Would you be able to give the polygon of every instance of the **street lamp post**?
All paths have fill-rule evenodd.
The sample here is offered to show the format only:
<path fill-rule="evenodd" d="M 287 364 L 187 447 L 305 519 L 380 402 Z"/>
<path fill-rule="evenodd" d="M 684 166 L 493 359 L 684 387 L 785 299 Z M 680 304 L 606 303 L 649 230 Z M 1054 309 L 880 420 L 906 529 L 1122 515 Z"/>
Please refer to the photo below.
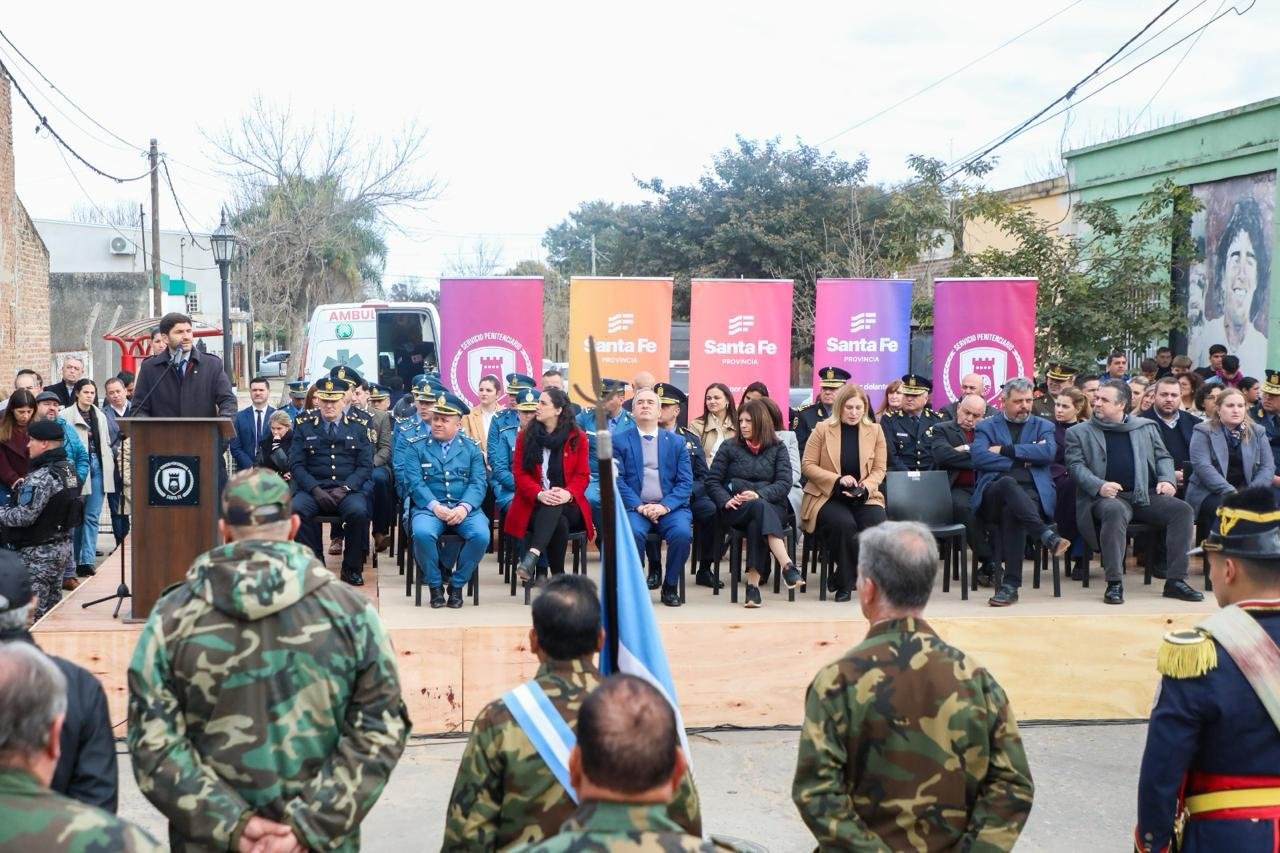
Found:
<path fill-rule="evenodd" d="M 233 231 L 227 226 L 224 207 L 222 212 L 220 226 L 211 234 L 210 241 L 214 258 L 220 270 L 221 286 L 223 354 L 224 366 L 229 379 L 232 379 L 232 341 L 229 298 L 229 267 L 235 257 L 238 246 L 238 241 Z"/>

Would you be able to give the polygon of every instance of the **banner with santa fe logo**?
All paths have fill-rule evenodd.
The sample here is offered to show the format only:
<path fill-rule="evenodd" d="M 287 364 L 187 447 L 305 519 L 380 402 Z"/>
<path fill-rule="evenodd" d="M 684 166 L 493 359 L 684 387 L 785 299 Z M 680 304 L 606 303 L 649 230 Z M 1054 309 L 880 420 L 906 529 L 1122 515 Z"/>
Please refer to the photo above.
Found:
<path fill-rule="evenodd" d="M 852 382 L 859 384 L 868 392 L 873 408 L 881 404 L 887 384 L 908 372 L 910 351 L 910 314 L 913 280 L 857 279 L 819 279 L 816 284 L 816 311 L 814 331 L 814 396 L 816 400 L 820 368 L 831 366 L 843 368 L 851 374 Z"/>
<path fill-rule="evenodd" d="M 440 280 L 441 352 L 441 372 L 444 383 L 472 406 L 478 403 L 478 386 L 482 376 L 493 375 L 500 378 L 500 390 L 505 391 L 505 375 L 515 372 L 541 379 L 543 328 L 543 279 L 539 277 L 512 277 L 508 278 L 446 279 Z"/>
<path fill-rule="evenodd" d="M 669 376 L 673 283 L 672 278 L 597 278 L 576 276 L 570 278 L 569 385 L 589 389 L 591 385 L 589 336 L 595 336 L 601 378 L 619 379 L 629 383 L 639 372 L 651 372 L 658 381 L 667 381 Z M 574 391 L 570 398 L 581 404 L 591 405 Z"/>
<path fill-rule="evenodd" d="M 1033 378 L 1036 313 L 1037 280 L 1012 278 L 975 279 L 936 279 L 934 295 L 933 379 L 933 407 L 938 408 L 959 398 L 962 376 L 974 374 L 983 377 L 985 397 L 994 403 L 1007 379 L 1019 376 Z"/>
<path fill-rule="evenodd" d="M 702 411 L 703 392 L 713 381 L 728 384 L 737 402 L 745 386 L 757 381 L 763 382 L 782 409 L 785 422 L 789 399 L 793 280 L 694 279 L 691 284 L 690 347 L 689 381 L 690 417 L 697 417 Z"/>

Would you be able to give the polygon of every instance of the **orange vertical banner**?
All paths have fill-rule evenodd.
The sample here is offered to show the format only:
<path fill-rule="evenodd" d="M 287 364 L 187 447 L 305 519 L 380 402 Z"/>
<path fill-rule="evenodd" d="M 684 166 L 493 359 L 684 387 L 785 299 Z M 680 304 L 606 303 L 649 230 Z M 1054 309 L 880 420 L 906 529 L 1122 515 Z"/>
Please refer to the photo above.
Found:
<path fill-rule="evenodd" d="M 569 384 L 588 388 L 591 377 L 588 337 L 594 334 L 602 377 L 629 381 L 640 371 L 649 371 L 660 381 L 668 380 L 672 314 L 673 278 L 611 278 L 571 277 L 570 284 L 569 362 Z M 570 393 L 575 402 L 587 403 L 575 393 Z"/>

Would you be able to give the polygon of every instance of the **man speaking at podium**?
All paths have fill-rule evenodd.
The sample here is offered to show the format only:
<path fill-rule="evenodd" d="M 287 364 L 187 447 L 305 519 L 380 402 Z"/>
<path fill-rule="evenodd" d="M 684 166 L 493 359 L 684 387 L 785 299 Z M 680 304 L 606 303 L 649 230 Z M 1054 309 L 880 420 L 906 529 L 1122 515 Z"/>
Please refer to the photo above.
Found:
<path fill-rule="evenodd" d="M 166 342 L 165 348 L 142 363 L 138 372 L 131 415 L 135 417 L 235 417 L 237 410 L 237 400 L 220 358 L 211 354 L 201 352 L 193 347 L 194 338 L 191 317 L 172 311 L 161 319 L 159 329 Z"/>

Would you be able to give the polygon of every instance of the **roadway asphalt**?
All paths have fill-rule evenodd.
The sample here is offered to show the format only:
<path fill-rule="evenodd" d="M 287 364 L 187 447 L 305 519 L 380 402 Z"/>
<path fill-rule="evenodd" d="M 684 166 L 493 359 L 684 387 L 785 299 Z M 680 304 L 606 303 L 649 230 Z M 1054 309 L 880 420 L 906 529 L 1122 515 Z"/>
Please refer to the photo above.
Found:
<path fill-rule="evenodd" d="M 1016 849 L 1030 852 L 1129 849 L 1134 818 L 1137 774 L 1146 732 L 1145 724 L 1027 726 L 1022 730 L 1036 787 L 1035 805 Z M 721 730 L 691 735 L 690 740 L 706 826 L 712 832 L 750 839 L 772 851 L 788 853 L 814 850 L 814 844 L 789 798 L 799 734 L 794 730 Z M 414 839 L 413 849 L 436 850 L 441 843 L 446 806 L 464 741 L 457 739 L 416 739 L 411 742 L 384 793 L 363 826 L 363 849 L 372 853 L 403 853 L 407 839 Z M 121 756 L 121 815 L 146 827 L 158 840 L 166 838 L 163 818 L 138 792 L 125 754 Z"/>

